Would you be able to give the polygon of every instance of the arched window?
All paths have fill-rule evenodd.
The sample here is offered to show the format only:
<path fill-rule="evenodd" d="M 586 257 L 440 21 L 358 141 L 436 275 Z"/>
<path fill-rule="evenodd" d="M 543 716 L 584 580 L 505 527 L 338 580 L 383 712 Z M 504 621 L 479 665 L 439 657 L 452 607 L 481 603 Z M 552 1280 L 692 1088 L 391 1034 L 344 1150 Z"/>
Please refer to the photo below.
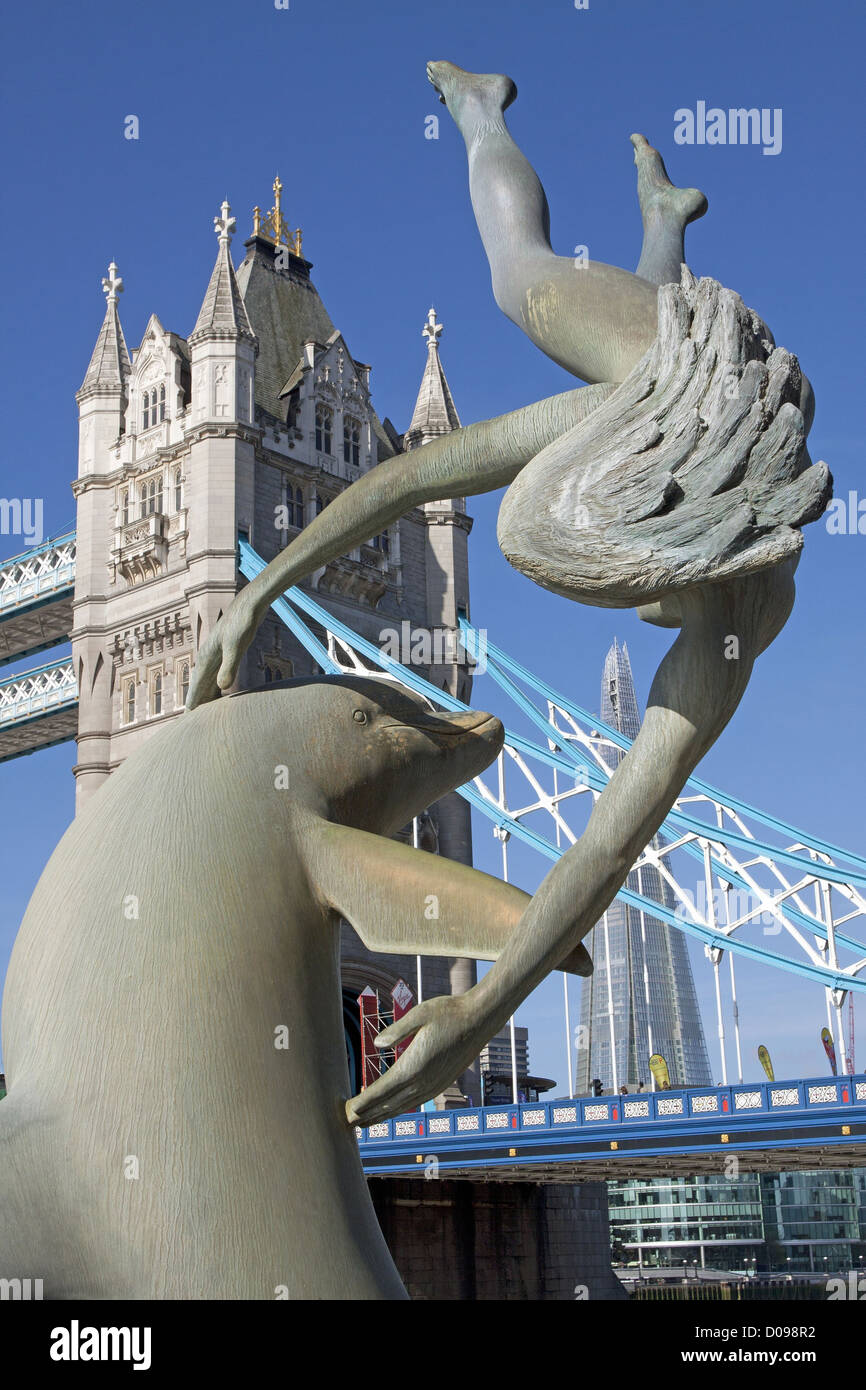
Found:
<path fill-rule="evenodd" d="M 148 430 L 150 422 L 150 392 L 145 391 L 143 395 L 142 410 L 142 426 L 143 430 Z"/>
<path fill-rule="evenodd" d="M 316 451 L 331 455 L 332 450 L 332 426 L 333 420 L 332 413 L 326 406 L 316 406 L 315 438 Z"/>
<path fill-rule="evenodd" d="M 141 514 L 142 518 L 162 511 L 162 479 L 161 475 L 141 484 L 140 489 Z"/>
<path fill-rule="evenodd" d="M 166 392 L 164 384 L 159 387 L 159 422 L 165 421 Z M 154 404 L 155 402 L 155 392 L 154 394 Z"/>
<path fill-rule="evenodd" d="M 134 722 L 135 718 L 136 692 L 136 680 L 133 675 L 132 677 L 127 678 L 123 692 L 124 723 L 130 724 Z"/>
<path fill-rule="evenodd" d="M 343 432 L 343 458 L 345 463 L 358 467 L 360 460 L 360 425 L 356 421 L 345 418 Z"/>
<path fill-rule="evenodd" d="M 178 672 L 178 703 L 180 707 L 185 706 L 189 690 L 190 682 L 190 662 L 187 658 L 179 663 Z"/>
<path fill-rule="evenodd" d="M 121 525 L 128 526 L 130 519 L 130 492 L 128 487 L 121 490 L 120 499 Z"/>
<path fill-rule="evenodd" d="M 330 502 L 331 498 L 324 496 L 317 490 L 315 496 L 315 509 L 316 515 L 319 515 Z"/>
<path fill-rule="evenodd" d="M 174 503 L 175 511 L 178 512 L 182 510 L 183 495 L 182 492 L 182 472 L 180 468 L 176 468 L 174 474 Z"/>
<path fill-rule="evenodd" d="M 162 714 L 163 696 L 163 677 L 162 672 L 158 671 L 154 675 L 152 681 L 152 705 L 151 712 L 154 716 Z"/>
<path fill-rule="evenodd" d="M 379 550 L 386 556 L 390 554 L 390 534 L 386 531 L 374 537 L 372 541 L 373 547 Z"/>
<path fill-rule="evenodd" d="M 287 483 L 285 492 L 286 502 L 286 512 L 287 526 L 299 529 L 304 527 L 304 494 L 300 487 L 294 488 L 291 483 Z"/>

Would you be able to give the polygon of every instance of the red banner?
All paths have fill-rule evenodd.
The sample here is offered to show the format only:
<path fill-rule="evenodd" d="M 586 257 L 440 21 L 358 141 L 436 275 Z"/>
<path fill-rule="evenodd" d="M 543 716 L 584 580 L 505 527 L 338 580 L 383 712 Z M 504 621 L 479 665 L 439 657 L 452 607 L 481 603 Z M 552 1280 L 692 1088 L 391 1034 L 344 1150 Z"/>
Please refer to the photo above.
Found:
<path fill-rule="evenodd" d="M 393 1017 L 395 1022 L 405 1016 L 414 1005 L 414 994 L 406 982 L 400 977 L 391 992 L 393 1003 Z M 395 1047 L 395 1060 L 410 1046 L 411 1039 L 406 1039 Z"/>
<path fill-rule="evenodd" d="M 364 1089 L 380 1076 L 382 1068 L 380 1055 L 375 1046 L 375 1040 L 381 1030 L 380 1025 L 378 996 L 371 987 L 367 986 L 358 998 L 360 1013 L 361 1045 L 361 1061 L 362 1089 Z"/>

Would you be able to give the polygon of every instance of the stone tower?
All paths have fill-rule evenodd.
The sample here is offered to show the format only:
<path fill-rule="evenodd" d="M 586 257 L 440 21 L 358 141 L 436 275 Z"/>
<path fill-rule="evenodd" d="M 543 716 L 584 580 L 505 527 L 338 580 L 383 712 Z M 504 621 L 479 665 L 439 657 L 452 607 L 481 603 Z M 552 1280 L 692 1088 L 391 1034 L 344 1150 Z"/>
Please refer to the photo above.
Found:
<path fill-rule="evenodd" d="M 428 360 L 410 427 L 404 437 L 372 407 L 369 366 L 353 356 L 313 286 L 299 231 L 291 233 L 281 208 L 282 185 L 277 177 L 271 212 L 256 210 L 244 260 L 235 272 L 230 249 L 236 223 L 227 201 L 213 220 L 219 247 L 197 320 L 187 339 L 169 331 L 152 314 L 140 345 L 130 359 L 117 311 L 122 282 L 113 263 L 105 280 L 106 316 L 80 392 L 79 471 L 76 483 L 78 544 L 72 648 L 80 695 L 78 757 L 75 770 L 79 808 L 132 750 L 183 709 L 197 650 L 244 582 L 237 570 L 237 538 L 243 532 L 264 560 L 270 560 L 341 490 L 385 459 L 460 425 L 439 357 L 440 328 L 432 309 L 424 328 Z M 462 499 L 447 499 L 414 509 L 386 532 L 358 546 L 311 577 L 305 587 L 339 619 L 375 645 L 402 627 L 453 633 L 469 603 L 467 541 L 470 525 Z M 264 621 L 240 668 L 239 690 L 316 671 L 312 657 L 273 614 Z M 347 1022 L 357 1019 L 357 993 L 370 983 L 386 997 L 400 976 L 417 988 L 415 958 L 372 956 L 346 924 L 342 949 Z M 471 863 L 469 807 L 455 794 L 431 809 L 421 828 L 421 846 Z M 474 962 L 425 958 L 422 981 L 423 996 L 466 990 L 475 980 Z M 416 670 L 439 686 L 468 701 L 472 681 L 465 665 L 450 659 L 455 643 L 431 644 L 442 658 Z M 463 1088 L 477 1100 L 472 1073 Z"/>

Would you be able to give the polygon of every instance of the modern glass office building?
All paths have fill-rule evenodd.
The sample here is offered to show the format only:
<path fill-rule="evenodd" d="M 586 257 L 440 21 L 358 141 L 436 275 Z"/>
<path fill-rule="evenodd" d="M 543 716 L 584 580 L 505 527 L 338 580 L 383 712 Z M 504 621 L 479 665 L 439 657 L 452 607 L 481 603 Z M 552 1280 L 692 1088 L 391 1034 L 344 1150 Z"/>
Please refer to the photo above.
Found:
<path fill-rule="evenodd" d="M 665 1179 L 659 1178 L 608 1183 L 613 1264 L 628 1267 L 685 1269 L 702 1268 L 744 1272 L 820 1273 L 862 1269 L 866 1263 L 866 1168 L 837 1171 L 746 1174 L 730 1179 L 720 1175 Z"/>
<path fill-rule="evenodd" d="M 685 936 L 665 923 L 616 899 L 585 941 L 596 968 L 582 986 L 577 1074 L 577 1094 L 588 1094 L 593 1079 L 599 1078 L 606 1092 L 650 1083 L 649 1056 L 660 1052 L 668 1065 L 672 1085 L 702 1086 L 712 1084 L 702 1026 Z M 600 719 L 632 739 L 638 735 L 640 718 L 627 647 L 615 641 L 605 660 L 601 691 Z M 676 905 L 673 893 L 656 868 L 651 866 L 631 871 L 626 886 L 674 912 Z M 610 749 L 605 757 L 614 768 L 624 754 Z"/>

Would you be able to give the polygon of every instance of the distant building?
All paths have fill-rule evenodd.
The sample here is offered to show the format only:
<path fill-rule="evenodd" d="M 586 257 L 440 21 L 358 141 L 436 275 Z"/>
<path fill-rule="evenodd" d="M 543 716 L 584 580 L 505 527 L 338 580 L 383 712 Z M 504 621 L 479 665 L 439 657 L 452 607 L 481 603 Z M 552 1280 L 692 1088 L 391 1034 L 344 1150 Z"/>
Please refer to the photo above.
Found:
<path fill-rule="evenodd" d="M 642 1080 L 650 1090 L 649 1056 L 659 1052 L 668 1064 L 672 1087 L 712 1085 L 703 1030 L 686 942 L 682 932 L 616 898 L 585 942 L 594 962 L 594 971 L 582 986 L 580 1021 L 583 1044 L 578 1053 L 577 1094 L 589 1094 L 592 1079 L 599 1078 L 606 1093 L 624 1085 L 635 1091 Z M 601 720 L 630 738 L 638 736 L 640 717 L 627 647 L 614 642 L 605 659 L 601 692 Z M 672 890 L 653 866 L 630 871 L 626 887 L 674 911 L 676 906 Z M 614 768 L 624 754 L 611 749 L 605 757 Z M 609 999 L 614 1003 L 612 1025 Z"/>
<path fill-rule="evenodd" d="M 763 1173 L 729 1179 L 722 1175 L 614 1181 L 607 1183 L 613 1262 L 624 1267 L 671 1268 L 691 1267 L 722 1270 L 797 1273 L 862 1269 L 866 1256 L 866 1168 L 839 1171 Z"/>
<path fill-rule="evenodd" d="M 510 1103 L 514 1097 L 511 1039 L 510 1027 L 506 1026 L 481 1051 L 479 1064 L 483 1094 L 485 1104 Z M 528 1028 L 519 1026 L 514 1027 L 518 1101 L 536 1101 L 540 1094 L 552 1088 L 555 1082 L 547 1078 L 531 1076 L 529 1070 Z"/>

